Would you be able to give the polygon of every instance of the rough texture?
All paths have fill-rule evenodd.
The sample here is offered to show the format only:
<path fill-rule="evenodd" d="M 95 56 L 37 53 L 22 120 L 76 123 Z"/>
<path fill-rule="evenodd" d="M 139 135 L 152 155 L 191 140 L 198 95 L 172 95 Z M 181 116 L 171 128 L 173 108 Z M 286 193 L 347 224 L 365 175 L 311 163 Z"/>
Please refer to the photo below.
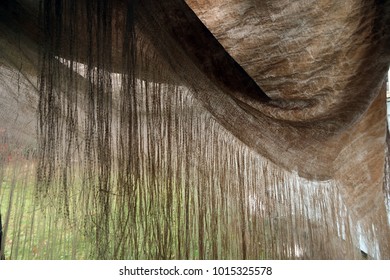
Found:
<path fill-rule="evenodd" d="M 373 1 L 364 3 L 357 1 L 342 3 L 335 1 L 322 1 L 317 6 L 303 1 L 286 2 L 258 1 L 217 1 L 205 2 L 187 1 L 190 5 L 229 53 L 241 64 L 272 100 L 267 101 L 239 90 L 230 89 L 223 85 L 211 95 L 203 85 L 208 85 L 207 81 L 201 82 L 201 76 L 194 79 L 194 73 L 184 78 L 195 86 L 203 89 L 197 92 L 197 97 L 205 103 L 209 111 L 232 133 L 246 144 L 274 162 L 307 178 L 325 180 L 337 177 L 343 181 L 349 189 L 364 190 L 353 192 L 353 197 L 362 203 L 375 193 L 380 196 L 379 192 L 383 177 L 386 123 L 384 93 L 379 97 L 379 91 L 382 87 L 389 60 L 388 37 L 383 6 L 379 6 Z M 183 33 L 192 30 L 197 34 L 198 46 L 206 45 L 200 51 L 219 50 L 208 43 L 206 34 L 183 4 L 166 0 L 163 4 L 144 5 L 146 10 L 154 14 L 157 21 L 171 23 L 167 27 L 163 25 L 156 27 L 153 34 L 166 32 L 175 38 L 188 50 L 192 62 L 196 63 L 204 58 L 191 49 L 191 45 Z M 325 32 L 331 29 L 338 29 L 343 26 L 344 39 L 335 41 L 334 32 Z M 355 173 L 350 176 L 337 171 L 344 170 L 346 164 Z M 190 68 L 182 58 L 176 67 L 180 69 Z M 369 158 L 371 168 L 357 168 Z M 221 83 L 221 78 L 209 76 L 217 87 Z M 315 50 L 316 55 L 305 59 L 310 50 Z M 355 12 L 364 10 L 365 17 L 359 17 Z M 166 39 L 167 49 L 176 48 Z M 278 98 L 271 93 L 277 90 L 282 93 Z M 261 75 L 264 80 L 262 84 L 255 78 Z M 293 47 L 297 41 L 302 41 L 301 47 Z M 233 80 L 234 74 L 224 73 Z M 213 63 L 207 63 L 209 67 L 213 69 Z M 275 73 L 268 75 L 265 69 Z M 359 144 L 355 143 L 354 139 L 359 139 Z M 283 47 L 285 52 L 277 51 Z M 299 26 L 300 21 L 307 22 Z M 290 43 L 289 48 L 283 46 Z M 244 39 L 238 40 L 239 35 Z"/>
<path fill-rule="evenodd" d="M 385 8 L 374 1 L 362 1 L 352 0 L 340 2 L 331 0 L 315 1 L 253 1 L 249 0 L 203 1 L 189 0 L 186 1 L 226 50 L 247 72 L 275 103 L 281 107 L 301 109 L 290 112 L 286 110 L 273 110 L 270 114 L 277 118 L 300 122 L 329 118 L 330 109 L 334 118 L 341 114 L 347 120 L 339 122 L 342 127 L 346 121 L 356 120 L 355 114 L 368 106 L 376 95 L 383 81 L 383 71 L 386 71 L 388 64 L 388 31 L 384 17 Z M 362 79 L 356 78 L 366 76 Z"/>
<path fill-rule="evenodd" d="M 105 1 L 57 0 L 67 5 L 52 6 L 53 1 L 45 1 L 43 18 L 33 14 L 23 16 L 31 2 L 20 0 L 15 7 L 11 0 L 1 3 L 3 47 L 1 78 L 9 88 L 0 90 L 2 100 L 7 100 L 9 112 L 24 80 L 13 73 L 38 80 L 38 87 L 27 85 L 29 96 L 39 96 L 38 103 L 33 98 L 28 108 L 38 108 L 39 156 L 38 178 L 47 183 L 39 190 L 53 195 L 65 213 L 79 202 L 70 195 L 75 191 L 69 182 L 76 176 L 74 162 L 80 161 L 85 199 L 80 203 L 85 212 L 85 228 L 93 233 L 97 247 L 94 257 L 106 258 L 361 258 L 359 250 L 363 238 L 367 253 L 374 258 L 390 258 L 390 238 L 384 191 L 386 139 L 386 109 L 383 82 L 389 63 L 389 1 L 243 1 L 237 0 L 215 1 Z M 1 122 L 20 127 L 21 122 L 8 122 L 14 114 L 1 114 Z M 49 190 L 52 181 L 61 183 Z M 25 103 L 25 96 L 16 98 Z"/>

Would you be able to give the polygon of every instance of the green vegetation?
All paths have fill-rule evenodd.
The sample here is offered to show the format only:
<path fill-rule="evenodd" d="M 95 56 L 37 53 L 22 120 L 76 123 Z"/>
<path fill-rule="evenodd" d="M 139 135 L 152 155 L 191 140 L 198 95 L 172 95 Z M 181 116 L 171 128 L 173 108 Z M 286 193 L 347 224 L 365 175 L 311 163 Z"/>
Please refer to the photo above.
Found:
<path fill-rule="evenodd" d="M 4 248 L 6 259 L 84 259 L 88 258 L 91 251 L 90 246 L 91 242 L 87 242 L 86 237 L 83 233 L 81 225 L 77 223 L 77 217 L 67 217 L 66 215 L 60 214 L 56 205 L 50 205 L 54 200 L 49 197 L 42 200 L 38 200 L 35 194 L 35 169 L 33 163 L 28 161 L 20 162 L 16 163 L 5 168 L 0 168 L 0 199 L 1 211 L 3 218 L 3 228 L 5 235 Z"/>
<path fill-rule="evenodd" d="M 146 176 L 117 184 L 115 175 L 111 176 L 111 187 L 109 192 L 100 190 L 94 182 L 82 183 L 81 179 L 77 179 L 64 186 L 59 183 L 50 187 L 48 191 L 37 193 L 35 184 L 36 168 L 33 162 L 25 160 L 19 160 L 0 168 L 0 202 L 5 234 L 5 259 L 167 259 L 232 259 L 242 255 L 242 246 L 248 246 L 239 238 L 244 226 L 237 213 L 241 206 L 226 200 L 214 202 L 220 195 L 218 187 L 207 192 L 201 188 L 189 188 L 194 182 L 170 179 L 162 173 L 153 178 Z M 260 220 L 254 219 L 245 224 L 248 229 L 262 227 Z M 265 258 L 259 239 L 253 249 L 259 258 Z"/>

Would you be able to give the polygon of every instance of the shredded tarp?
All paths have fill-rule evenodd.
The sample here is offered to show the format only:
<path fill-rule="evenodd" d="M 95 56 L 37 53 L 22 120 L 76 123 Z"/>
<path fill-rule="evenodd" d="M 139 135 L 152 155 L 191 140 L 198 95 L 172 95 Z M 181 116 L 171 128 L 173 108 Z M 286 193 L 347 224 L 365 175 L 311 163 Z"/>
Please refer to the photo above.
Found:
<path fill-rule="evenodd" d="M 362 84 L 372 86 L 368 100 L 351 102 L 363 110 L 350 110 L 356 116 L 344 117 L 330 108 L 326 119 L 299 122 L 293 115 L 301 109 L 273 103 L 267 95 L 229 55 L 183 1 L 108 1 L 44 0 L 40 6 L 27 1 L 7 1 L 1 5 L 0 38 L 0 99 L 0 199 L 4 225 L 3 248 L 8 258 L 178 259 L 390 259 L 390 247 L 388 165 L 386 161 L 386 112 L 383 61 L 375 68 L 375 57 L 368 57 L 367 65 L 377 69 L 372 82 Z M 281 109 L 288 111 L 293 119 L 276 118 Z M 269 113 L 273 107 L 279 112 L 275 116 Z"/>

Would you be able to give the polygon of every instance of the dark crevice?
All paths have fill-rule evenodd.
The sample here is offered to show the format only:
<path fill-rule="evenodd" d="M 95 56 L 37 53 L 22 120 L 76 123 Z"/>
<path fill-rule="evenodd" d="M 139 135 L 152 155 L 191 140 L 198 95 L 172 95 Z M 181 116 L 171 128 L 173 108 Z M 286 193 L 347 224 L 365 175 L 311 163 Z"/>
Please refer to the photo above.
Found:
<path fill-rule="evenodd" d="M 162 30 L 177 43 L 196 66 L 199 69 L 208 77 L 215 82 L 221 87 L 230 91 L 239 92 L 261 102 L 269 101 L 270 99 L 266 94 L 238 63 L 234 60 L 209 30 L 197 16 L 193 10 L 183 1 L 140 1 L 138 5 L 142 6 L 141 11 L 150 13 L 156 11 L 160 11 L 154 15 L 157 22 L 164 22 L 166 26 L 159 26 L 158 33 Z"/>

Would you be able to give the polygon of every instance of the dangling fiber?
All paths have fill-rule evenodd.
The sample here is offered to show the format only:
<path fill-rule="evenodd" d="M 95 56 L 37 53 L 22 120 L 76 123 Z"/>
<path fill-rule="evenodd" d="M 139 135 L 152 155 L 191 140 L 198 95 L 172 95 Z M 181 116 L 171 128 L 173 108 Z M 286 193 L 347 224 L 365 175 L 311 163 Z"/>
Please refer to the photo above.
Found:
<path fill-rule="evenodd" d="M 335 259 L 390 258 L 389 223 L 382 189 L 366 199 L 378 203 L 363 217 L 358 205 L 354 206 L 346 193 L 349 187 L 340 172 L 327 179 L 299 175 L 294 168 L 288 169 L 271 160 L 280 151 L 280 157 L 288 154 L 288 147 L 279 150 L 271 143 L 279 140 L 273 133 L 299 135 L 292 122 L 273 122 L 272 118 L 254 114 L 251 118 L 264 125 L 264 131 L 253 131 L 253 135 L 262 135 L 250 144 L 239 132 L 251 130 L 244 118 L 228 107 L 232 103 L 239 112 L 250 113 L 252 109 L 235 96 L 225 97 L 225 90 L 240 94 L 238 85 L 246 84 L 248 78 L 230 57 L 222 52 L 211 58 L 205 56 L 203 67 L 196 59 L 197 51 L 188 49 L 193 33 L 184 44 L 169 24 L 161 26 L 161 18 L 175 20 L 180 27 L 181 11 L 169 10 L 165 2 L 104 0 L 42 0 L 40 8 L 40 22 L 43 32 L 42 46 L 29 45 L 30 49 L 15 59 L 8 44 L 18 45 L 11 31 L 3 36 L 9 39 L 0 46 L 5 49 L 4 60 L 32 66 L 27 70 L 3 63 L 0 69 L 1 79 L 10 83 L 1 96 L 10 109 L 15 106 L 11 98 L 26 89 L 31 95 L 26 116 L 37 112 L 37 143 L 25 140 L 35 151 L 24 155 L 25 150 L 12 147 L 13 160 L 0 156 L 0 196 L 6 240 L 1 243 L 8 259 L 281 259 Z M 225 69 L 239 75 L 236 89 L 232 81 L 223 87 L 215 77 L 224 69 L 212 72 L 220 61 L 238 69 Z M 354 165 L 347 164 L 350 150 L 354 148 L 353 144 L 341 150 L 335 164 L 341 170 L 350 171 Z M 248 82 L 243 90 L 265 103 L 267 98 Z M 243 125 L 233 132 L 231 120 L 242 120 Z M 16 118 L 10 126 L 19 127 L 26 123 Z M 384 189 L 389 209 L 389 188 L 386 182 Z M 12 135 L 25 139 L 23 135 L 9 129 Z M 301 158 L 296 158 L 296 165 L 305 164 Z M 8 137 L 3 142 L 8 145 L 13 141 Z M 0 113 L 2 124 L 8 118 Z M 219 51 L 218 43 L 209 43 Z M 389 174 L 388 161 L 384 174 Z M 210 33 L 198 34 L 207 38 Z M 309 150 L 303 150 L 308 159 Z"/>

